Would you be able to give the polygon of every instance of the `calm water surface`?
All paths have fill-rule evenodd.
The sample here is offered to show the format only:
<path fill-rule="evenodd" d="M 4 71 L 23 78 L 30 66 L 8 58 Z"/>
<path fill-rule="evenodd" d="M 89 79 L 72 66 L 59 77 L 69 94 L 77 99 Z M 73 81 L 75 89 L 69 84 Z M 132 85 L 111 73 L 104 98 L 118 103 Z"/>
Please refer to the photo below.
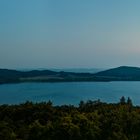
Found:
<path fill-rule="evenodd" d="M 85 101 L 91 99 L 89 100 L 94 100 L 101 99 L 101 101 L 110 102 L 118 102 L 121 96 L 130 97 L 135 105 L 140 105 L 140 82 L 69 82 L 71 83 L 68 82 L 64 83 L 28 83 L 14 84 L 10 84 L 0 85 L 0 104 L 15 104 L 22 103 L 28 100 L 28 101 L 32 101 L 36 102 L 45 101 L 51 100 L 54 104 L 54 105 L 71 104 L 77 105 L 80 101 L 80 100 L 84 100 Z"/>

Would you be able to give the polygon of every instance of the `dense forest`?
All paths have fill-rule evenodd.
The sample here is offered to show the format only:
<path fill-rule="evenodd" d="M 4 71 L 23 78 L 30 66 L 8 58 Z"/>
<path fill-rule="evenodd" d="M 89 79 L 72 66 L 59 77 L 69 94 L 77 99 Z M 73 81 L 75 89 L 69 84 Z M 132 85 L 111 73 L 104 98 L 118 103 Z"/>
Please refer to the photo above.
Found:
<path fill-rule="evenodd" d="M 53 106 L 51 101 L 47 102 L 37 103 L 27 102 L 23 104 L 17 105 L 0 105 L 0 140 L 67 140 L 126 140 L 140 140 L 140 106 L 133 106 L 130 97 L 126 100 L 123 96 L 118 103 L 104 103 L 99 100 L 95 101 L 80 102 L 79 106 L 66 105 L 60 106 Z"/>

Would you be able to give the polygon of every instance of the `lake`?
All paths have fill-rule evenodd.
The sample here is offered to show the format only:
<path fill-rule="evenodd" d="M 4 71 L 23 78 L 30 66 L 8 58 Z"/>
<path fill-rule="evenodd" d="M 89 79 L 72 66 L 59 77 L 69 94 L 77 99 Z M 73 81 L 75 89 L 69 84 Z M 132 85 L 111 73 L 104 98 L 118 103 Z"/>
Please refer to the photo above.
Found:
<path fill-rule="evenodd" d="M 112 102 L 119 102 L 119 100 L 122 96 L 129 97 L 130 97 L 135 105 L 140 105 L 140 82 L 68 82 L 64 83 L 28 83 L 12 84 L 8 84 L 0 85 L 0 104 L 17 104 L 22 103 L 26 101 L 31 101 L 38 102 L 51 100 L 52 101 L 54 105 L 70 104 L 77 105 L 82 100 L 86 101 L 87 100 L 95 100 L 99 99 L 102 101 L 111 103 Z"/>

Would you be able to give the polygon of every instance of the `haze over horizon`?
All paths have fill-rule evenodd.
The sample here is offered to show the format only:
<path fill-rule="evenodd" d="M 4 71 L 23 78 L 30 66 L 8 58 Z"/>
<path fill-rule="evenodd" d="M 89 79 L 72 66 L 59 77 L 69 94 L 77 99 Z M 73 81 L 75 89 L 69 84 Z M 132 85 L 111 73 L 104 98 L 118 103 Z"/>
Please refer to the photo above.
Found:
<path fill-rule="evenodd" d="M 110 68 L 124 65 L 129 66 L 135 66 L 140 67 L 140 27 L 140 0 L 105 0 L 41 0 L 1 0 L 0 3 L 0 68 L 10 68 L 14 69 L 21 68 L 88 68 Z"/>

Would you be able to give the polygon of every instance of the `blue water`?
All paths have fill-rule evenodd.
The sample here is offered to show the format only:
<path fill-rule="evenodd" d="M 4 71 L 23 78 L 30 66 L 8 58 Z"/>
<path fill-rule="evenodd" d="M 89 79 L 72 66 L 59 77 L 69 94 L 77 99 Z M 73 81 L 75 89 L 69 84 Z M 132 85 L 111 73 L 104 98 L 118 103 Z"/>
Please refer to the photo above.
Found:
<path fill-rule="evenodd" d="M 28 101 L 32 101 L 36 102 L 45 101 L 51 100 L 52 101 L 54 105 L 71 104 L 76 105 L 82 100 L 86 101 L 87 100 L 95 100 L 100 99 L 101 101 L 110 102 L 118 102 L 121 96 L 130 97 L 135 105 L 140 105 L 140 82 L 67 82 L 65 83 L 30 83 L 12 84 L 8 84 L 0 85 L 0 104 L 15 104 L 22 103 L 28 100 Z"/>

